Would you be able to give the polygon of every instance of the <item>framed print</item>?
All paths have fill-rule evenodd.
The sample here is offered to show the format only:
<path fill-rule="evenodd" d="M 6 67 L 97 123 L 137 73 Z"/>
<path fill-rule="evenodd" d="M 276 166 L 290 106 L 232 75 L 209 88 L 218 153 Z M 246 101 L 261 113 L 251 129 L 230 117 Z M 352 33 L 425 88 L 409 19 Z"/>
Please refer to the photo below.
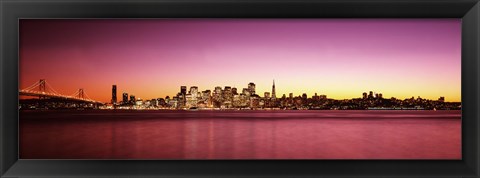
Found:
<path fill-rule="evenodd" d="M 478 177 L 478 78 L 479 8 L 478 1 L 434 1 L 416 2 L 406 1 L 301 1 L 222 1 L 188 2 L 152 1 L 139 2 L 121 1 L 51 1 L 47 2 L 5 1 L 2 5 L 2 88 L 0 95 L 2 99 L 2 177 L 43 176 L 295 176 L 415 176 Z"/>

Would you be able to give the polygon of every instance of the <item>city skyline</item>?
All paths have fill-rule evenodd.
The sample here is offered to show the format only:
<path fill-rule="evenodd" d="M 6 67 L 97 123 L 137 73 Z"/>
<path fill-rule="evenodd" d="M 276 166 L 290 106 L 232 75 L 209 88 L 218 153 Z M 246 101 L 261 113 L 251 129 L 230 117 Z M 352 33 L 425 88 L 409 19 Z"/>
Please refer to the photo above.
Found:
<path fill-rule="evenodd" d="M 248 82 L 244 86 L 238 87 L 228 85 L 211 87 L 209 88 L 201 88 L 195 85 L 189 86 L 186 85 L 178 86 L 178 90 L 176 94 L 168 95 L 164 96 L 160 96 L 149 98 L 142 97 L 134 93 L 131 93 L 127 91 L 120 91 L 116 89 L 120 86 L 115 84 L 111 85 L 112 90 L 110 94 L 110 99 L 107 103 L 111 103 L 114 96 L 116 97 L 116 103 L 121 103 L 123 96 L 123 94 L 127 94 L 129 101 L 132 95 L 137 99 L 148 100 L 161 98 L 164 99 L 167 97 L 172 98 L 176 96 L 180 93 L 182 87 L 186 87 L 187 94 L 190 94 L 190 89 L 193 87 L 197 88 L 199 93 L 206 91 L 214 92 L 215 88 L 219 87 L 223 90 L 228 87 L 236 89 L 238 94 L 242 93 L 242 89 L 248 89 L 248 84 L 254 83 L 256 88 L 258 85 L 254 82 Z M 430 100 L 437 100 L 442 97 L 448 102 L 462 102 L 460 101 L 450 101 L 442 95 L 440 95 L 435 98 L 426 98 L 419 95 L 411 95 L 410 97 L 402 98 L 397 97 L 389 95 L 385 95 L 381 91 L 373 90 L 366 91 L 360 91 L 355 97 L 349 98 L 336 98 L 326 97 L 329 99 L 339 100 L 352 99 L 362 98 L 364 94 L 369 94 L 370 91 L 375 95 L 379 94 L 383 98 L 387 99 L 394 98 L 400 100 L 408 99 L 412 98 L 419 98 Z M 308 98 L 312 98 L 314 96 L 318 96 L 323 95 L 328 96 L 327 94 L 323 93 L 316 92 L 312 94 L 305 93 L 305 92 L 301 93 L 280 93 L 274 92 L 277 94 L 273 96 L 273 89 L 274 87 L 276 91 L 274 82 L 273 81 L 273 88 L 269 90 L 271 91 L 260 91 L 256 90 L 255 94 L 259 96 L 260 98 L 264 98 L 264 94 L 267 93 L 270 95 L 270 98 L 282 98 L 284 94 L 288 98 L 290 94 L 294 97 L 300 97 L 305 94 L 306 94 Z M 113 94 L 115 90 L 115 95 Z"/>
<path fill-rule="evenodd" d="M 111 102 L 100 108 L 105 109 L 134 109 L 138 110 L 149 109 L 190 110 L 195 110 L 199 109 L 206 110 L 220 110 L 224 109 L 245 110 L 263 110 L 267 109 L 286 110 L 384 110 L 457 110 L 461 109 L 461 102 L 446 102 L 445 97 L 441 96 L 435 100 L 421 98 L 421 96 L 402 99 L 393 97 L 385 99 L 382 93 L 370 91 L 362 93 L 361 97 L 340 100 L 328 98 L 328 96 L 324 94 L 309 96 L 305 93 L 294 97 L 293 93 L 276 98 L 276 90 L 275 81 L 272 81 L 272 92 L 260 92 L 256 90 L 256 84 L 251 82 L 244 88 L 239 89 L 235 87 L 228 86 L 222 87 L 218 86 L 213 89 L 200 90 L 197 86 L 180 86 L 177 94 L 171 97 L 147 99 L 141 99 L 124 92 L 120 102 L 117 96 L 117 85 L 112 85 L 111 97 Z M 35 102 L 28 104 L 24 104 L 23 107 L 28 108 L 34 108 L 41 106 Z M 77 105 L 60 105 L 56 106 L 51 104 L 48 107 L 55 108 L 75 107 Z"/>
<path fill-rule="evenodd" d="M 460 63 L 460 19 L 411 19 L 383 20 L 365 19 L 285 20 L 88 20 L 22 20 L 20 22 L 20 88 L 27 87 L 41 78 L 46 78 L 61 93 L 73 93 L 79 88 L 84 88 L 91 98 L 109 103 L 111 84 L 117 84 L 119 97 L 124 92 L 133 94 L 141 98 L 156 98 L 176 95 L 179 86 L 197 86 L 204 89 L 212 89 L 217 86 L 232 86 L 241 90 L 248 81 L 256 83 L 261 94 L 271 91 L 271 81 L 275 78 L 277 98 L 292 93 L 296 96 L 306 93 L 309 97 L 315 93 L 324 94 L 333 99 L 344 99 L 357 98 L 364 91 L 381 91 L 385 98 L 395 97 L 401 99 L 419 96 L 434 100 L 441 96 L 445 97 L 447 102 L 461 102 Z"/>

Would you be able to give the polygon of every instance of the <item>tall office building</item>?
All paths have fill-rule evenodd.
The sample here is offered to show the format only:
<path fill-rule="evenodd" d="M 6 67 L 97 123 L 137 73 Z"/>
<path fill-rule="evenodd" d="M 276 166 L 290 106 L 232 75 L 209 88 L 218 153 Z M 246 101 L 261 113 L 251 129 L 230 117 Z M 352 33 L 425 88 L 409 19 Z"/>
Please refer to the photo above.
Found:
<path fill-rule="evenodd" d="M 313 100 L 318 101 L 319 99 L 319 95 L 318 97 L 317 93 L 314 93 L 314 96 L 312 98 Z"/>
<path fill-rule="evenodd" d="M 117 104 L 117 86 L 116 85 L 112 85 L 112 96 L 111 103 L 113 104 Z"/>
<path fill-rule="evenodd" d="M 212 102 L 215 108 L 216 107 L 220 107 L 223 100 L 222 94 L 223 92 L 222 88 L 220 86 L 216 86 L 214 90 L 212 96 Z"/>
<path fill-rule="evenodd" d="M 180 93 L 184 95 L 186 95 L 187 91 L 187 87 L 185 86 L 181 86 L 181 90 Z"/>
<path fill-rule="evenodd" d="M 196 98 L 200 97 L 198 95 L 198 87 L 196 86 L 191 86 L 189 93 L 191 94 L 192 98 L 196 99 Z"/>
<path fill-rule="evenodd" d="M 373 91 L 369 91 L 369 93 L 368 98 L 371 99 L 373 98 Z"/>
<path fill-rule="evenodd" d="M 252 82 L 251 81 L 248 85 L 248 88 L 250 95 L 254 95 L 255 93 L 255 84 Z"/>
<path fill-rule="evenodd" d="M 250 94 L 248 88 L 243 88 L 242 90 L 242 94 L 247 95 L 245 96 L 250 96 Z"/>
<path fill-rule="evenodd" d="M 128 99 L 128 93 L 124 92 L 123 93 L 122 98 L 123 98 L 122 102 L 123 104 L 127 104 L 129 102 Z"/>
<path fill-rule="evenodd" d="M 275 87 L 275 83 L 273 79 L 272 92 L 272 99 L 276 99 Z"/>
<path fill-rule="evenodd" d="M 215 87 L 214 94 L 221 94 L 222 92 L 222 88 L 220 86 L 216 86 L 218 87 Z"/>
<path fill-rule="evenodd" d="M 134 95 L 130 95 L 130 102 L 131 104 L 135 104 L 136 100 Z"/>

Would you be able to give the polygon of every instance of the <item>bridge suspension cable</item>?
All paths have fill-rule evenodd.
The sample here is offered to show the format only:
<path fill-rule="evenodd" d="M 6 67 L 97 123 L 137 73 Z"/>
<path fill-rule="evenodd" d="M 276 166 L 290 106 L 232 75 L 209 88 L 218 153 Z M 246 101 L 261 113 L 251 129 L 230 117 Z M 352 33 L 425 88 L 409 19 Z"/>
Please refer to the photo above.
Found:
<path fill-rule="evenodd" d="M 46 81 L 45 82 L 45 83 L 48 89 L 51 89 L 49 90 L 53 91 L 54 94 L 61 95 L 61 94 L 54 89 L 53 90 L 53 86 L 52 88 L 49 83 Z"/>
<path fill-rule="evenodd" d="M 34 88 L 38 87 L 40 85 L 40 81 L 39 83 L 38 81 L 36 82 L 32 85 L 24 89 L 21 90 L 24 90 L 29 91 L 33 89 Z"/>
<path fill-rule="evenodd" d="M 76 92 L 70 95 L 67 95 L 75 98 L 77 98 L 79 91 L 78 89 Z"/>
<path fill-rule="evenodd" d="M 94 100 L 92 99 L 91 99 L 85 91 L 83 91 L 86 99 L 90 100 Z"/>

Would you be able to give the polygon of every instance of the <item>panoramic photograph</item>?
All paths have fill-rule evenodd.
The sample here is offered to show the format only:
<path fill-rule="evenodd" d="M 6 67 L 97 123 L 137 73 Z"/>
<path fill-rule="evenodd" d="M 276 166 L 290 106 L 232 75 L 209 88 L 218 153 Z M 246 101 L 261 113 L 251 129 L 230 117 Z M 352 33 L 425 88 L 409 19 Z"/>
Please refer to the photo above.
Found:
<path fill-rule="evenodd" d="M 462 160 L 461 145 L 461 19 L 19 19 L 19 159 L 133 159 L 170 160 L 308 159 L 389 160 Z"/>

